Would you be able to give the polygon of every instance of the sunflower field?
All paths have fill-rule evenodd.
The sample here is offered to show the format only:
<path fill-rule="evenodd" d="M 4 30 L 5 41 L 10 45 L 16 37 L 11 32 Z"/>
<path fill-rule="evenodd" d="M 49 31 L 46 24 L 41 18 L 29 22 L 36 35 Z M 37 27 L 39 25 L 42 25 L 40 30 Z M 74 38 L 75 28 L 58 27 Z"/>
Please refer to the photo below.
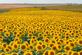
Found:
<path fill-rule="evenodd" d="M 23 9 L 19 8 L 21 9 L 14 9 L 7 12 L 1 13 L 0 14 L 0 55 L 82 55 L 82 13 L 80 12 L 65 11 L 57 10 L 38 10 L 40 9 L 30 10 L 30 12 L 28 8 Z"/>

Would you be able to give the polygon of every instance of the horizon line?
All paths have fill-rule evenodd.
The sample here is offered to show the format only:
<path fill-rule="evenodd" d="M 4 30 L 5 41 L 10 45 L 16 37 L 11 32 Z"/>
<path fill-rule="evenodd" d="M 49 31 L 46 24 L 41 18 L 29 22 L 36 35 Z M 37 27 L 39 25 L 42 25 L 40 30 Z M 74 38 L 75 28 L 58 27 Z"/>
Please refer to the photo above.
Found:
<path fill-rule="evenodd" d="M 27 5 L 32 4 L 42 4 L 40 5 L 45 4 L 43 5 L 48 4 L 82 4 L 82 3 L 0 3 L 1 4 L 22 4 L 20 5 L 25 4 L 29 4 Z"/>

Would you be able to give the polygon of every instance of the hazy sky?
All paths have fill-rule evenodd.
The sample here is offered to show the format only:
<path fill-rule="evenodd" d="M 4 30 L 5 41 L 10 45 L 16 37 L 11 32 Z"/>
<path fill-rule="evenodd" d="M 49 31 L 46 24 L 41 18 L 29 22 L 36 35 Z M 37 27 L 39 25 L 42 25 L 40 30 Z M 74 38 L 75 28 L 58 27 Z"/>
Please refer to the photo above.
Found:
<path fill-rule="evenodd" d="M 39 3 L 45 3 L 43 4 L 48 3 L 82 3 L 82 0 L 0 0 L 0 3 L 36 3 L 34 4 Z"/>

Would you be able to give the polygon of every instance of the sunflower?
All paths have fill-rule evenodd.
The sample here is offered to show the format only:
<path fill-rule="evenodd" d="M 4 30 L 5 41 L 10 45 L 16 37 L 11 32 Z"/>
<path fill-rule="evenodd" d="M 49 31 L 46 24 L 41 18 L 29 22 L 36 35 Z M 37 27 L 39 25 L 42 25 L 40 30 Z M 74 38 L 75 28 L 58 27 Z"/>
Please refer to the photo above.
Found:
<path fill-rule="evenodd" d="M 41 40 L 37 41 L 37 44 L 43 45 L 43 41 L 39 41 Z"/>
<path fill-rule="evenodd" d="M 50 44 L 49 42 L 49 47 L 55 46 L 53 45 L 55 44 L 51 42 Z"/>
<path fill-rule="evenodd" d="M 3 37 L 4 36 L 0 35 L 0 41 L 3 41 Z"/>
<path fill-rule="evenodd" d="M 29 45 L 29 50 L 33 51 L 34 49 L 35 51 L 35 47 L 31 45 Z"/>
<path fill-rule="evenodd" d="M 71 50 L 67 52 L 68 55 L 72 55 L 73 51 Z"/>
<path fill-rule="evenodd" d="M 10 55 L 18 55 L 18 53 L 14 52 Z"/>
<path fill-rule="evenodd" d="M 4 50 L 4 52 L 8 52 L 7 53 L 11 51 L 7 46 Z"/>
<path fill-rule="evenodd" d="M 21 33 L 21 31 L 17 30 L 18 31 L 14 32 L 14 34 L 16 37 L 20 37 Z"/>
<path fill-rule="evenodd" d="M 2 43 L 0 43 L 0 49 L 2 49 Z"/>
<path fill-rule="evenodd" d="M 61 45 L 57 45 L 57 49 L 58 51 L 62 50 L 62 49 Z"/>
<path fill-rule="evenodd" d="M 48 44 L 52 41 L 49 40 L 49 38 L 44 38 L 44 42 Z"/>
<path fill-rule="evenodd" d="M 8 31 L 6 31 L 5 34 L 6 37 L 9 37 L 10 36 L 10 32 Z"/>
<path fill-rule="evenodd" d="M 47 50 L 45 51 L 44 51 L 43 55 L 49 55 L 49 51 Z"/>
<path fill-rule="evenodd" d="M 24 43 L 27 49 L 28 48 L 29 48 L 30 45 L 29 44 L 26 40 Z"/>
<path fill-rule="evenodd" d="M 31 45 L 35 45 L 37 43 L 36 39 L 31 39 L 30 42 Z"/>
<path fill-rule="evenodd" d="M 1 55 L 7 55 L 3 52 L 1 53 L 0 54 Z"/>
<path fill-rule="evenodd" d="M 53 45 L 52 48 L 53 50 L 57 50 L 57 45 Z"/>
<path fill-rule="evenodd" d="M 3 49 L 7 47 L 7 44 L 6 43 L 2 43 L 2 47 Z"/>
<path fill-rule="evenodd" d="M 55 55 L 55 51 L 53 50 L 49 50 L 49 55 Z"/>
<path fill-rule="evenodd" d="M 59 52 L 58 54 L 57 52 L 57 55 L 61 55 L 63 54 Z"/>
<path fill-rule="evenodd" d="M 31 51 L 26 51 L 25 50 L 24 55 L 33 55 Z"/>
<path fill-rule="evenodd" d="M 17 50 L 19 46 L 16 42 L 13 42 L 12 47 L 13 49 Z"/>
<path fill-rule="evenodd" d="M 64 39 L 64 43 L 62 44 L 66 45 L 70 43 L 69 40 Z"/>
<path fill-rule="evenodd" d="M 64 48 L 64 49 L 66 52 L 71 50 L 72 48 L 68 45 L 67 44 Z"/>
<path fill-rule="evenodd" d="M 72 52 L 72 54 L 70 55 L 79 55 L 79 53 L 77 52 Z"/>
<path fill-rule="evenodd" d="M 19 41 L 21 39 L 19 37 L 15 37 L 14 40 L 15 41 Z"/>
<path fill-rule="evenodd" d="M 22 42 L 22 40 L 19 40 L 15 41 L 19 46 Z"/>
<path fill-rule="evenodd" d="M 69 44 L 71 48 L 72 46 L 72 49 L 75 45 L 75 43 L 74 42 L 70 42 Z"/>
<path fill-rule="evenodd" d="M 4 29 L 0 27 L 0 32 L 3 32 L 4 30 Z"/>
<path fill-rule="evenodd" d="M 11 52 L 12 50 L 12 46 L 8 45 L 7 47 Z"/>
<path fill-rule="evenodd" d="M 21 44 L 20 46 L 21 50 L 25 51 L 27 49 L 25 44 Z"/>
<path fill-rule="evenodd" d="M 42 49 L 42 45 L 38 44 L 36 46 L 36 50 L 39 51 L 43 50 Z"/>
<path fill-rule="evenodd" d="M 70 35 L 70 31 L 69 30 L 65 32 L 65 37 Z"/>
<path fill-rule="evenodd" d="M 80 50 L 79 55 L 82 55 L 82 51 L 81 52 Z"/>
<path fill-rule="evenodd" d="M 44 44 L 42 46 L 44 51 L 47 47 L 47 46 L 48 45 Z"/>
<path fill-rule="evenodd" d="M 78 44 L 82 46 L 82 39 L 79 39 L 78 42 Z"/>
<path fill-rule="evenodd" d="M 58 39 L 57 42 L 57 44 L 60 45 L 62 45 L 62 41 L 61 43 Z"/>

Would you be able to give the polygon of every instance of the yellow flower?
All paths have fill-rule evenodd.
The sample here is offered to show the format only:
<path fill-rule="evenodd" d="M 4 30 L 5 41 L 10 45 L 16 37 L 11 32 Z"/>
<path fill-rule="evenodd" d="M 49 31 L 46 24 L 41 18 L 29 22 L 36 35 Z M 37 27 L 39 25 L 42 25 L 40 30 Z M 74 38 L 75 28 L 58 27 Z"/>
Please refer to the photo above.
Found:
<path fill-rule="evenodd" d="M 64 49 L 66 52 L 71 50 L 72 49 L 69 45 L 65 45 Z"/>
<path fill-rule="evenodd" d="M 53 50 L 57 50 L 57 46 L 55 45 L 53 45 L 52 48 Z"/>
<path fill-rule="evenodd" d="M 34 49 L 35 51 L 35 47 L 31 45 L 29 46 L 29 50 L 33 51 Z"/>
<path fill-rule="evenodd" d="M 82 51 L 80 51 L 78 55 L 82 55 Z"/>
<path fill-rule="evenodd" d="M 65 52 L 69 55 L 72 55 L 73 51 L 70 50 L 70 51 Z"/>
<path fill-rule="evenodd" d="M 82 39 L 79 39 L 78 42 L 78 44 L 82 46 Z"/>
<path fill-rule="evenodd" d="M 3 50 L 8 53 L 8 52 L 12 51 L 7 47 Z"/>
<path fill-rule="evenodd" d="M 75 43 L 74 42 L 70 42 L 69 44 L 71 48 L 72 46 L 72 49 L 75 45 Z"/>
<path fill-rule="evenodd" d="M 0 32 L 3 32 L 5 30 L 2 28 L 0 28 Z"/>
<path fill-rule="evenodd" d="M 21 39 L 19 37 L 15 37 L 14 40 L 15 41 L 19 41 Z"/>
<path fill-rule="evenodd" d="M 42 49 L 42 45 L 38 44 L 36 46 L 36 50 L 39 51 L 43 50 Z"/>
<path fill-rule="evenodd" d="M 49 51 L 47 50 L 45 51 L 44 51 L 43 55 L 49 55 Z"/>
<path fill-rule="evenodd" d="M 45 50 L 47 47 L 47 45 L 45 44 L 42 45 L 43 50 Z"/>
<path fill-rule="evenodd" d="M 50 47 L 54 46 L 54 43 L 49 43 L 49 47 Z"/>
<path fill-rule="evenodd" d="M 0 35 L 0 41 L 3 41 L 3 37 L 4 36 Z"/>
<path fill-rule="evenodd" d="M 37 41 L 37 45 L 38 44 L 42 45 L 43 43 L 43 41 Z"/>
<path fill-rule="evenodd" d="M 55 51 L 53 50 L 49 50 L 49 55 L 55 55 Z"/>
<path fill-rule="evenodd" d="M 30 46 L 28 42 L 26 40 L 24 43 L 27 49 L 28 48 L 30 47 Z"/>
<path fill-rule="evenodd" d="M 79 53 L 77 52 L 72 52 L 72 54 L 70 55 L 79 55 Z"/>
<path fill-rule="evenodd" d="M 57 44 L 54 44 L 52 47 L 53 50 L 58 50 L 59 52 L 62 48 L 61 45 Z"/>
<path fill-rule="evenodd" d="M 1 53 L 0 54 L 1 55 L 7 55 L 3 52 Z"/>
<path fill-rule="evenodd" d="M 12 47 L 13 46 L 9 45 L 6 47 L 11 50 L 9 51 L 12 51 Z"/>
<path fill-rule="evenodd" d="M 3 49 L 7 47 L 7 44 L 6 43 L 2 43 L 2 47 Z"/>
<path fill-rule="evenodd" d="M 19 46 L 15 41 L 12 45 L 12 48 L 16 50 L 17 50 Z"/>
<path fill-rule="evenodd" d="M 49 38 L 44 38 L 44 42 L 48 44 L 52 41 L 49 40 Z"/>
<path fill-rule="evenodd" d="M 35 45 L 37 43 L 36 39 L 31 39 L 30 42 L 31 45 Z"/>
<path fill-rule="evenodd" d="M 25 51 L 27 49 L 25 44 L 21 44 L 20 46 L 21 50 Z"/>
<path fill-rule="evenodd" d="M 10 55 L 18 55 L 18 53 L 14 52 Z"/>
<path fill-rule="evenodd" d="M 20 37 L 21 33 L 21 31 L 17 30 L 18 31 L 14 32 L 14 34 L 16 37 Z"/>
<path fill-rule="evenodd" d="M 60 52 L 58 53 L 56 54 L 58 55 L 64 55 Z"/>
<path fill-rule="evenodd" d="M 10 32 L 8 31 L 6 31 L 5 34 L 6 37 L 9 37 L 10 36 Z"/>
<path fill-rule="evenodd" d="M 24 55 L 33 55 L 31 51 L 26 52 L 28 51 L 24 52 Z"/>

